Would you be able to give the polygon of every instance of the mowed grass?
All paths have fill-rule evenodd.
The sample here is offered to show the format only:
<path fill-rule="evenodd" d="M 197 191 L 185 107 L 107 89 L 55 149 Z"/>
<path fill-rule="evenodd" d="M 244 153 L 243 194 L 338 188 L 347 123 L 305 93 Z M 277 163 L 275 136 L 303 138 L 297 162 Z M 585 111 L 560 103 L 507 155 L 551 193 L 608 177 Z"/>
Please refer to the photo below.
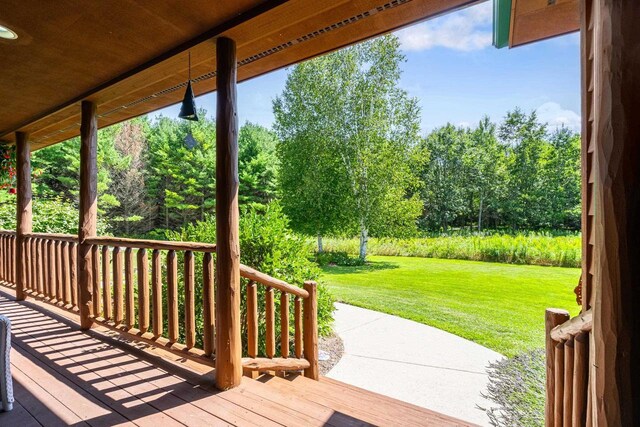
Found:
<path fill-rule="evenodd" d="M 544 347 L 544 311 L 550 307 L 567 309 L 573 317 L 579 312 L 573 291 L 579 279 L 580 270 L 576 268 L 549 267 L 440 259 L 404 257 L 370 256 L 368 265 L 360 267 L 346 267 L 332 266 L 324 267 L 322 278 L 339 301 L 358 306 L 395 315 L 433 326 L 471 340 L 508 356 L 513 356 L 528 350 Z"/>

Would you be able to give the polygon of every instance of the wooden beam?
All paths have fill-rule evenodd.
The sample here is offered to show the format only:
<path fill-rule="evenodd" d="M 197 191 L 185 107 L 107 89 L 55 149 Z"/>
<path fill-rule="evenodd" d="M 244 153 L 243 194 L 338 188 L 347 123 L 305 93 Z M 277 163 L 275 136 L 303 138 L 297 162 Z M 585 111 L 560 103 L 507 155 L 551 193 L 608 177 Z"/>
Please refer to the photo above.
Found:
<path fill-rule="evenodd" d="M 595 181 L 595 261 L 593 330 L 595 350 L 591 363 L 595 389 L 593 423 L 599 426 L 623 426 L 640 425 L 640 184 L 640 69 L 640 32 L 637 27 L 640 20 L 640 2 L 629 0 L 593 0 L 594 25 L 595 93 L 594 119 L 596 176 Z"/>
<path fill-rule="evenodd" d="M 30 143 L 27 134 L 20 132 L 16 132 L 16 151 L 17 173 L 17 201 L 16 206 L 17 210 L 16 249 L 14 260 L 15 261 L 16 281 L 16 300 L 25 300 L 25 290 L 28 284 L 26 282 L 27 277 L 26 273 L 29 266 L 29 252 L 25 245 L 25 234 L 32 232 L 32 196 L 31 175 L 30 152 Z"/>
<path fill-rule="evenodd" d="M 239 385 L 242 376 L 240 299 L 240 260 L 238 190 L 239 185 L 238 168 L 238 136 L 237 113 L 237 70 L 236 47 L 234 40 L 222 37 L 217 39 L 217 103 L 216 126 L 216 196 L 217 246 L 216 269 L 217 277 L 216 296 L 216 386 L 220 389 L 225 390 Z"/>
<path fill-rule="evenodd" d="M 84 239 L 96 236 L 97 218 L 97 122 L 96 105 L 89 101 L 83 101 L 81 105 L 81 137 L 80 170 L 79 213 L 78 246 L 78 275 L 80 320 L 81 328 L 85 330 L 89 329 L 93 323 L 91 318 L 93 314 L 92 301 L 94 297 L 99 299 L 99 295 L 93 295 L 92 285 L 93 279 L 92 258 L 91 253 L 92 245 Z"/>

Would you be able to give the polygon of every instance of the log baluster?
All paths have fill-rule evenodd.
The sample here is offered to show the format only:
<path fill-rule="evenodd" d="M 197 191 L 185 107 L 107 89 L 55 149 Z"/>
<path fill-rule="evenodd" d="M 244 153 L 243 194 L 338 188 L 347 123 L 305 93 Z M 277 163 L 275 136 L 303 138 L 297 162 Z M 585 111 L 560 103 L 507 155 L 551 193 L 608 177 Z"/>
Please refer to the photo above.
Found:
<path fill-rule="evenodd" d="M 265 293 L 265 301 L 266 323 L 266 356 L 269 358 L 273 358 L 275 354 L 275 321 L 274 298 L 274 291 L 272 287 L 267 287 Z"/>
<path fill-rule="evenodd" d="M 56 264 L 56 286 L 57 304 L 62 305 L 64 304 L 64 288 L 62 266 L 62 241 L 54 241 L 55 248 Z"/>
<path fill-rule="evenodd" d="M 203 257 L 203 335 L 203 348 L 206 356 L 210 356 L 214 353 L 215 339 L 214 335 L 215 321 L 214 280 L 214 273 L 213 258 L 211 252 L 206 252 Z"/>
<path fill-rule="evenodd" d="M 563 427 L 563 411 L 564 389 L 564 343 L 560 342 L 555 344 L 554 374 L 555 381 L 554 390 L 554 426 L 559 427 Z"/>
<path fill-rule="evenodd" d="M 54 303 L 56 300 L 56 288 L 55 279 L 56 275 L 55 264 L 55 243 L 51 240 L 47 240 L 47 273 L 48 283 L 47 296 L 50 302 Z"/>
<path fill-rule="evenodd" d="M 125 248 L 125 307 L 126 313 L 125 315 L 127 328 L 130 329 L 134 327 L 135 323 L 135 300 L 134 293 L 133 272 L 134 258 L 132 248 Z"/>
<path fill-rule="evenodd" d="M 571 426 L 572 419 L 573 389 L 574 359 L 574 339 L 569 339 L 564 344 L 564 375 L 563 382 L 564 386 L 563 403 L 563 426 Z"/>
<path fill-rule="evenodd" d="M 586 421 L 587 393 L 588 389 L 588 363 L 589 359 L 588 344 L 588 333 L 581 333 L 576 336 L 574 340 L 574 365 L 573 388 L 572 417 L 572 426 L 581 426 L 585 425 Z"/>
<path fill-rule="evenodd" d="M 162 280 L 161 255 L 159 250 L 154 249 L 152 253 L 152 296 L 153 302 L 152 306 L 153 320 L 153 333 L 156 338 L 162 336 L 163 332 L 163 315 L 162 292 Z"/>
<path fill-rule="evenodd" d="M 552 329 L 561 324 L 569 320 L 569 314 L 566 310 L 551 309 L 547 309 L 545 313 L 546 360 L 546 379 L 545 420 L 545 426 L 552 426 L 557 418 L 555 411 L 556 406 L 555 403 L 558 396 L 556 394 L 556 383 L 558 379 L 556 375 L 556 343 L 551 336 Z M 562 414 L 558 420 L 562 421 Z M 562 401 L 563 395 L 558 398 Z M 560 380 L 562 382 L 563 375 Z"/>
<path fill-rule="evenodd" d="M 70 262 L 69 260 L 70 268 L 70 275 L 71 297 L 71 302 L 74 308 L 79 306 L 78 292 L 78 244 L 72 242 L 69 249 L 70 253 Z"/>
<path fill-rule="evenodd" d="M 302 304 L 302 299 L 297 295 L 294 300 L 294 345 L 295 357 L 299 359 L 303 357 L 303 327 Z"/>
<path fill-rule="evenodd" d="M 178 284 L 177 261 L 175 250 L 169 250 L 167 257 L 167 276 L 168 298 L 168 320 L 169 340 L 173 343 L 177 342 L 179 337 L 178 314 Z"/>
<path fill-rule="evenodd" d="M 257 357 L 258 353 L 258 312 L 257 289 L 255 282 L 250 281 L 247 286 L 247 325 L 248 347 L 248 355 L 253 358 Z"/>
<path fill-rule="evenodd" d="M 92 299 L 93 311 L 93 317 L 99 317 L 101 313 L 101 302 L 100 269 L 100 256 L 99 247 L 96 245 L 92 245 L 90 250 L 91 262 L 91 269 L 92 273 L 91 278 Z"/>
<path fill-rule="evenodd" d="M 112 294 L 111 285 L 111 274 L 110 270 L 111 264 L 111 255 L 110 248 L 106 245 L 102 247 L 102 281 L 103 283 L 102 292 L 104 319 L 107 320 L 112 320 L 112 305 L 111 298 Z"/>
<path fill-rule="evenodd" d="M 37 242 L 37 238 L 32 238 L 30 243 L 31 259 L 31 282 L 32 280 L 31 288 L 36 296 L 38 293 L 38 265 Z"/>
<path fill-rule="evenodd" d="M 185 297 L 185 341 L 187 348 L 191 348 L 195 346 L 196 335 L 195 326 L 195 288 L 194 257 L 192 251 L 185 251 L 184 256 L 184 275 Z"/>
<path fill-rule="evenodd" d="M 62 242 L 61 252 L 62 256 L 61 264 L 63 275 L 62 279 L 63 283 L 63 300 L 64 304 L 68 309 L 71 305 L 71 286 L 70 273 L 71 275 L 70 266 L 70 253 L 71 243 L 67 242 Z"/>
<path fill-rule="evenodd" d="M 289 357 L 289 300 L 287 292 L 281 292 L 280 313 L 280 329 L 281 337 L 280 341 L 281 345 L 281 355 L 284 359 Z"/>
<path fill-rule="evenodd" d="M 143 248 L 138 250 L 137 254 L 138 268 L 138 316 L 139 328 L 142 333 L 148 332 L 149 326 L 149 301 L 148 258 L 146 250 Z"/>
<path fill-rule="evenodd" d="M 114 297 L 114 320 L 116 325 L 120 324 L 124 321 L 123 308 L 124 303 L 123 276 L 122 266 L 123 264 L 123 254 L 120 247 L 116 246 L 113 250 L 113 275 Z"/>

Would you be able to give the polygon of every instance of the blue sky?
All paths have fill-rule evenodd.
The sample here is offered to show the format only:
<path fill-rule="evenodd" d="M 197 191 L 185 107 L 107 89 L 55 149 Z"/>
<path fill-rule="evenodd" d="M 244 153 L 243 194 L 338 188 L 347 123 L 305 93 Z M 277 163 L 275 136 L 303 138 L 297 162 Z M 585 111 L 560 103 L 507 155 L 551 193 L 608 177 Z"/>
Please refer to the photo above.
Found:
<path fill-rule="evenodd" d="M 404 29 L 396 33 L 400 39 L 406 62 L 402 65 L 403 73 L 400 84 L 410 95 L 418 98 L 422 109 L 422 128 L 425 133 L 448 122 L 458 125 L 475 125 L 486 113 L 496 122 L 517 105 L 526 111 L 537 110 L 540 117 L 553 128 L 563 124 L 576 131 L 580 130 L 580 74 L 579 37 L 577 33 L 512 49 L 496 49 L 491 46 L 492 17 L 491 1 Z M 239 115 L 240 123 L 249 121 L 269 127 L 273 124 L 272 101 L 283 90 L 288 70 L 284 69 L 240 84 L 238 88 Z M 197 105 L 208 110 L 209 114 L 215 114 L 215 93 L 197 98 Z M 153 115 L 178 116 L 178 105 L 163 109 Z"/>

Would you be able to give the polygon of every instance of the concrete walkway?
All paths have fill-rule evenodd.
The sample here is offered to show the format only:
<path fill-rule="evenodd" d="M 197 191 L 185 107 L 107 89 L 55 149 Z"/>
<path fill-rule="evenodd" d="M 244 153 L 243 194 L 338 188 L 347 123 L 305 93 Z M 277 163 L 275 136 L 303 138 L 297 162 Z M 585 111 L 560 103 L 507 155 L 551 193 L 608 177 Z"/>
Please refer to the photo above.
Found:
<path fill-rule="evenodd" d="M 477 344 L 441 330 L 402 318 L 344 304 L 336 303 L 334 329 L 344 341 L 345 352 L 338 364 L 328 373 L 328 377 L 481 425 L 490 425 L 484 410 L 477 408 L 491 406 L 479 393 L 486 391 L 487 380 L 486 367 L 490 362 L 500 359 L 502 355 Z"/>

